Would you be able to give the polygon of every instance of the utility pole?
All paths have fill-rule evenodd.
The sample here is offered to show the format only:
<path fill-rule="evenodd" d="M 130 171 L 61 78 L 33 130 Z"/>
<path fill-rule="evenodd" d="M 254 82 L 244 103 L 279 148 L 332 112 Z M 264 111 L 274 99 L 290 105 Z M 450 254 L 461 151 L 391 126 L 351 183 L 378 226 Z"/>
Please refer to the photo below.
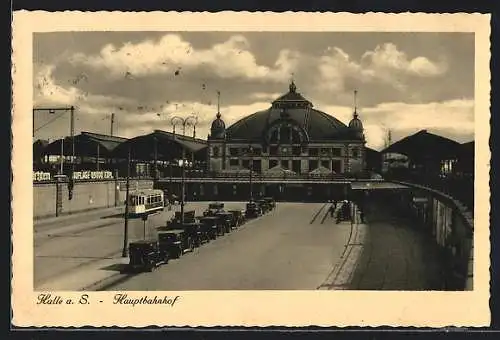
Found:
<path fill-rule="evenodd" d="M 114 122 L 115 114 L 113 113 L 111 113 L 111 118 L 110 135 L 113 136 L 114 128 Z"/>
<path fill-rule="evenodd" d="M 128 255 L 128 237 L 129 203 L 129 198 L 130 176 L 130 171 L 131 153 L 130 146 L 129 144 L 128 149 L 127 167 L 126 188 L 125 212 L 124 217 L 124 240 L 123 244 L 122 257 L 127 257 Z"/>

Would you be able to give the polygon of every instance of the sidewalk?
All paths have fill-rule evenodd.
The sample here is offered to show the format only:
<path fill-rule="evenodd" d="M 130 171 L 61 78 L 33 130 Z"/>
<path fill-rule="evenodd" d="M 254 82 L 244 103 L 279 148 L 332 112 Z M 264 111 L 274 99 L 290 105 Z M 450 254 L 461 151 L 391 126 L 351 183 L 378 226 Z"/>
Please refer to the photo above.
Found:
<path fill-rule="evenodd" d="M 78 219 L 84 217 L 88 219 L 93 218 L 99 218 L 102 216 L 123 213 L 125 208 L 124 206 L 116 206 L 118 207 L 102 208 L 94 209 L 75 213 L 71 214 L 66 214 L 61 216 L 55 217 L 51 217 L 36 219 L 33 220 L 35 226 L 41 226 L 48 225 L 56 223 L 69 221 Z"/>
<path fill-rule="evenodd" d="M 119 272 L 129 263 L 129 257 L 121 257 L 120 252 L 110 259 L 106 259 L 86 265 L 85 267 L 81 267 L 74 271 L 69 272 L 55 279 L 45 283 L 34 289 L 37 291 L 72 291 L 95 290 L 95 288 L 104 283 L 108 280 L 112 280 L 123 275 Z"/>

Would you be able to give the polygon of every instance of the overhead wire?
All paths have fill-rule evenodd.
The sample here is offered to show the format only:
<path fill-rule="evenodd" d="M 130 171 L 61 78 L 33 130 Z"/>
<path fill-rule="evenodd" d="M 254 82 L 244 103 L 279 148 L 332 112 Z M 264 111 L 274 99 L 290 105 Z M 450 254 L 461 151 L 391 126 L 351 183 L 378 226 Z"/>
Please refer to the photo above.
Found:
<path fill-rule="evenodd" d="M 62 112 L 62 113 L 50 120 L 41 126 L 35 129 L 34 132 L 36 132 L 48 125 L 52 123 L 56 120 L 62 117 L 66 112 Z"/>

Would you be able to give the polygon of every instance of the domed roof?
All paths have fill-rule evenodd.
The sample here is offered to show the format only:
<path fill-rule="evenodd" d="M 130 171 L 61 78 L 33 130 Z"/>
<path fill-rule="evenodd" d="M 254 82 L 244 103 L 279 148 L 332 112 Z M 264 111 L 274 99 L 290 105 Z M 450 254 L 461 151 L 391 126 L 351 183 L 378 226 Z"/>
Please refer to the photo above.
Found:
<path fill-rule="evenodd" d="M 313 104 L 296 91 L 296 87 L 292 80 L 290 85 L 289 92 L 283 95 L 273 102 L 269 109 L 254 113 L 238 121 L 226 129 L 227 137 L 232 140 L 250 140 L 261 141 L 269 127 L 279 120 L 285 120 L 292 121 L 303 129 L 307 133 L 309 141 L 360 139 L 357 135 L 343 123 L 334 117 L 324 112 L 312 108 Z"/>
<path fill-rule="evenodd" d="M 357 111 L 356 113 L 355 111 L 353 118 L 349 123 L 349 128 L 360 131 L 363 131 L 363 125 L 361 121 L 358 117 Z"/>
<path fill-rule="evenodd" d="M 221 118 L 221 114 L 219 113 L 217 113 L 216 119 L 212 122 L 211 129 L 212 130 L 218 130 L 225 129 L 225 124 L 223 120 Z"/>

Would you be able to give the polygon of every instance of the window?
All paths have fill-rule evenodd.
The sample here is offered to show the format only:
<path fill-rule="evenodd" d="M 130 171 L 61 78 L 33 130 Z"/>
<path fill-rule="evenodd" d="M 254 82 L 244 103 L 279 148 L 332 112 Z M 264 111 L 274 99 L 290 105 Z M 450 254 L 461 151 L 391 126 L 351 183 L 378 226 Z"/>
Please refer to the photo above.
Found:
<path fill-rule="evenodd" d="M 270 155 L 277 155 L 278 153 L 278 147 L 276 146 L 271 146 L 270 149 Z"/>
<path fill-rule="evenodd" d="M 285 169 L 289 169 L 289 160 L 282 160 L 281 163 L 281 167 Z"/>
<path fill-rule="evenodd" d="M 317 168 L 318 168 L 318 161 L 316 160 L 309 160 L 309 170 L 311 171 Z"/>
<path fill-rule="evenodd" d="M 323 167 L 328 168 L 329 170 L 330 166 L 330 161 L 326 160 L 325 160 L 321 161 L 322 168 Z"/>
<path fill-rule="evenodd" d="M 253 151 L 253 155 L 258 156 L 260 156 L 262 151 L 261 148 L 254 148 Z"/>
<path fill-rule="evenodd" d="M 299 160 L 293 160 L 292 163 L 292 171 L 296 172 L 298 174 L 302 173 L 301 172 L 301 161 Z"/>
<path fill-rule="evenodd" d="M 286 144 L 290 144 L 291 142 L 291 137 L 290 128 L 288 127 L 282 127 L 280 130 L 280 142 Z"/>
<path fill-rule="evenodd" d="M 250 161 L 248 160 L 243 160 L 242 163 L 243 168 L 247 168 L 247 170 L 250 166 Z"/>
<path fill-rule="evenodd" d="M 219 148 L 217 147 L 213 147 L 213 153 L 214 157 L 218 157 L 219 155 Z"/>
<path fill-rule="evenodd" d="M 295 144 L 300 144 L 301 142 L 301 140 L 299 132 L 295 130 L 292 130 L 292 143 Z"/>
<path fill-rule="evenodd" d="M 292 152 L 293 155 L 296 156 L 300 156 L 301 154 L 301 148 L 299 147 L 293 147 Z"/>
<path fill-rule="evenodd" d="M 341 171 L 341 166 L 342 162 L 339 160 L 333 160 L 332 163 L 332 170 L 336 173 L 340 173 Z"/>
<path fill-rule="evenodd" d="M 229 164 L 230 162 L 230 166 L 239 166 L 239 159 L 230 159 Z"/>
<path fill-rule="evenodd" d="M 325 156 L 330 154 L 330 149 L 328 148 L 321 148 L 320 153 L 321 151 L 321 155 L 325 155 Z"/>
<path fill-rule="evenodd" d="M 290 155 L 292 150 L 290 150 L 292 149 L 288 146 L 284 147 L 281 147 L 280 152 L 281 155 Z"/>
<path fill-rule="evenodd" d="M 238 156 L 239 154 L 239 149 L 237 148 L 230 148 L 229 151 L 230 156 Z"/>
<path fill-rule="evenodd" d="M 276 159 L 273 159 L 269 160 L 269 168 L 273 168 L 277 166 L 278 165 L 278 161 Z"/>
<path fill-rule="evenodd" d="M 318 156 L 318 149 L 316 148 L 310 148 L 309 151 L 309 155 L 312 156 Z"/>
<path fill-rule="evenodd" d="M 359 156 L 359 152 L 358 148 L 353 148 L 352 151 L 352 156 L 353 158 L 357 158 Z"/>
<path fill-rule="evenodd" d="M 332 151 L 332 155 L 335 157 L 340 157 L 341 155 L 341 148 L 333 148 Z"/>

